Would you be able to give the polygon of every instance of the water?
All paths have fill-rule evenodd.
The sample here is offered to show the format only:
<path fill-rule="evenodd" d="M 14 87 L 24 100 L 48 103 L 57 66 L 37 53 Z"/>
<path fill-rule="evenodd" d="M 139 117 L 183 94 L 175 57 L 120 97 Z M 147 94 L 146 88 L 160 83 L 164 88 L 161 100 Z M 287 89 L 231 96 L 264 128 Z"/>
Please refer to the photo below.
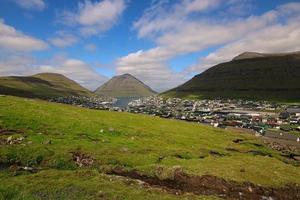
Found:
<path fill-rule="evenodd" d="M 114 105 L 114 106 L 122 108 L 126 108 L 131 101 L 139 99 L 141 97 L 119 97 Z"/>

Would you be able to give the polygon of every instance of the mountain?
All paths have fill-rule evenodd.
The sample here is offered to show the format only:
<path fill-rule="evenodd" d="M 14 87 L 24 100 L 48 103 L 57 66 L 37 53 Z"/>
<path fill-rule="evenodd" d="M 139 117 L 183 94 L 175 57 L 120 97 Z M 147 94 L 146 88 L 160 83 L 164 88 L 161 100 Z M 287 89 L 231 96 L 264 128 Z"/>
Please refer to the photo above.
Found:
<path fill-rule="evenodd" d="M 161 95 L 176 97 L 201 98 L 243 98 L 259 100 L 299 101 L 300 101 L 300 52 L 273 54 L 266 54 L 251 52 L 245 52 L 234 58 L 232 61 L 219 64 L 208 69 L 202 73 L 197 75 L 182 85 L 164 93 Z"/>
<path fill-rule="evenodd" d="M 101 95 L 113 97 L 144 97 L 153 95 L 157 92 L 154 91 L 148 86 L 133 76 L 129 74 L 124 74 L 122 75 L 116 76 L 111 79 L 107 82 L 98 88 L 95 92 L 96 94 Z"/>
<path fill-rule="evenodd" d="M 61 74 L 53 73 L 41 73 L 31 76 L 16 76 L 0 77 L 0 94 L 4 94 L 9 95 L 25 97 L 38 98 L 46 99 L 59 96 L 68 96 L 72 95 L 81 96 L 89 96 L 93 93 L 84 88 L 74 81 L 69 79 Z"/>

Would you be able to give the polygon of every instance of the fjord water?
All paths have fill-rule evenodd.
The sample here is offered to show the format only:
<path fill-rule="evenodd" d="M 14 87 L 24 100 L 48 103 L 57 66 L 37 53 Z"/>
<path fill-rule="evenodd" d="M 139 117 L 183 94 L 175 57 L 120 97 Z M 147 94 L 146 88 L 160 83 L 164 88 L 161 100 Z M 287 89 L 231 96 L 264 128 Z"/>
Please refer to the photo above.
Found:
<path fill-rule="evenodd" d="M 124 108 L 128 106 L 128 105 L 131 101 L 139 99 L 141 97 L 118 97 L 116 103 L 113 105 L 117 107 Z"/>

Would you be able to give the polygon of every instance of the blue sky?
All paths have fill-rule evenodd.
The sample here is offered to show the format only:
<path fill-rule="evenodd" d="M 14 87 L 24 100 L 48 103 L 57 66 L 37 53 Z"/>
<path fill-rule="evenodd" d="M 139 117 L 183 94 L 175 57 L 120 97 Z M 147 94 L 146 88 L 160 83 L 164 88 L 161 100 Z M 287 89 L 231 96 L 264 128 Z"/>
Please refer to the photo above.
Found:
<path fill-rule="evenodd" d="M 94 89 L 112 76 L 124 73 L 131 73 L 156 90 L 161 91 L 177 86 L 193 76 L 218 63 L 228 61 L 243 51 L 273 52 L 280 52 L 297 51 L 300 45 L 300 1 L 276 0 L 269 1 L 253 0 L 130 0 L 59 0 L 0 0 L 0 75 L 27 75 L 44 72 L 54 72 L 61 73 L 73 79 L 89 89 Z"/>

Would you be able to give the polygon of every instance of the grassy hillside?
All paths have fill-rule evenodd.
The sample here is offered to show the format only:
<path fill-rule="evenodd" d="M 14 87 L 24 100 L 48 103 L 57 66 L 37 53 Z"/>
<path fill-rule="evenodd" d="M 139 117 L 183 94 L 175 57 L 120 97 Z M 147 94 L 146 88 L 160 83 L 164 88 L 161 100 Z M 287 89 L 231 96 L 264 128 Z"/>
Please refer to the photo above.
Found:
<path fill-rule="evenodd" d="M 93 94 L 91 92 L 84 88 L 74 81 L 69 79 L 62 75 L 54 73 L 41 73 L 43 74 L 38 74 L 31 76 L 24 77 L 18 76 L 4 77 L 0 77 L 0 94 L 14 95 L 15 96 L 26 97 L 41 98 L 45 99 L 53 97 L 61 96 L 80 95 L 88 96 Z"/>
<path fill-rule="evenodd" d="M 220 64 L 210 68 L 204 72 L 196 76 L 182 85 L 163 94 L 166 96 L 204 98 L 240 98 L 260 100 L 293 101 L 300 101 L 300 53 L 290 54 L 264 54 L 244 53 L 229 62 Z"/>
<path fill-rule="evenodd" d="M 129 74 L 122 74 L 124 75 L 116 76 L 114 77 L 104 84 L 97 89 L 96 89 L 95 93 L 99 95 L 101 95 L 118 98 L 119 97 L 145 97 L 150 96 L 156 94 L 156 92 L 154 91 L 148 86 L 136 78 Z"/>
<path fill-rule="evenodd" d="M 215 199 L 218 195 L 208 186 L 215 187 L 219 184 L 237 185 L 237 196 L 244 186 L 251 191 L 254 187 L 275 188 L 282 187 L 286 184 L 295 183 L 300 184 L 300 171 L 297 163 L 289 162 L 278 152 L 270 149 L 254 136 L 238 132 L 231 132 L 224 130 L 182 121 L 162 119 L 155 117 L 125 113 L 91 110 L 77 107 L 15 97 L 4 96 L 0 98 L 0 181 L 6 184 L 0 184 L 0 198 L 33 199 L 176 199 Z M 205 180 L 204 189 L 200 194 L 193 187 L 179 188 L 185 186 L 185 180 Z M 36 173 L 16 169 L 27 166 L 35 169 Z M 150 184 L 146 184 L 135 179 L 141 179 Z M 179 191 L 189 191 L 183 194 Z M 221 190 L 228 190 L 220 186 Z M 164 186 L 152 186 L 151 184 Z"/>

